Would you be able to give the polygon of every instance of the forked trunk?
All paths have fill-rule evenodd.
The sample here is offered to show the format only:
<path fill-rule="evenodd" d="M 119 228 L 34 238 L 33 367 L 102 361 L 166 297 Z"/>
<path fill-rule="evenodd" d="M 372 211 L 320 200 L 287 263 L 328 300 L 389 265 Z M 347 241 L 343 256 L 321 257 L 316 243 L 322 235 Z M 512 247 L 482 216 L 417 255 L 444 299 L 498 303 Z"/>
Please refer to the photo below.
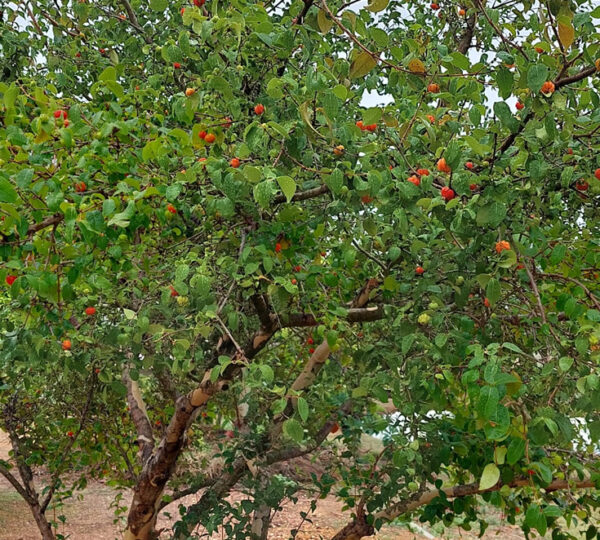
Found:
<path fill-rule="evenodd" d="M 30 504 L 30 508 L 41 534 L 42 540 L 55 540 L 55 536 L 52 530 L 51 525 L 46 518 L 45 514 L 38 503 Z"/>

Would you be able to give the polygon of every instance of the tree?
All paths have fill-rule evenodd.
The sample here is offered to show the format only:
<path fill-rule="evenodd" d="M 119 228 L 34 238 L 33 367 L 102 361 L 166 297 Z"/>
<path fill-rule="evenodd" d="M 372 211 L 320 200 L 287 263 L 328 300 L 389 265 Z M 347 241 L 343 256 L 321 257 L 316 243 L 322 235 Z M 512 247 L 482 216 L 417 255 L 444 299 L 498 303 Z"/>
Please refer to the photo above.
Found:
<path fill-rule="evenodd" d="M 2 402 L 15 404 L 30 389 L 41 388 L 38 418 L 53 418 L 60 397 L 73 407 L 82 397 L 57 391 L 89 381 L 90 419 L 113 436 L 101 442 L 133 491 L 125 539 L 155 538 L 157 514 L 169 503 L 204 488 L 198 503 L 182 509 L 174 536 L 187 539 L 199 523 L 210 531 L 222 525 L 230 538 L 266 537 L 272 512 L 300 487 L 270 470 L 269 465 L 319 451 L 333 428 L 341 427 L 341 453 L 313 483 L 322 495 L 332 491 L 354 509 L 354 519 L 334 537 L 348 540 L 367 536 L 385 522 L 411 515 L 432 523 L 488 526 L 479 512 L 478 495 L 529 531 L 569 538 L 560 528 L 575 520 L 590 538 L 597 532 L 591 515 L 598 504 L 600 262 L 598 206 L 600 194 L 597 22 L 600 12 L 587 2 L 507 3 L 404 5 L 377 0 L 353 11 L 352 2 L 208 3 L 103 1 L 54 3 L 43 0 L 4 9 L 0 169 L 2 313 Z M 190 471 L 177 465 L 216 437 L 221 470 Z M 57 435 L 36 430 L 15 435 L 16 464 L 19 448 Z M 377 455 L 361 450 L 361 435 L 383 433 L 383 448 Z M 253 495 L 236 508 L 223 499 L 238 484 Z M 385 106 L 362 99 L 367 91 L 391 98 Z M 91 452 L 98 441 L 83 436 L 80 452 Z M 132 422 L 121 421 L 126 406 Z"/>

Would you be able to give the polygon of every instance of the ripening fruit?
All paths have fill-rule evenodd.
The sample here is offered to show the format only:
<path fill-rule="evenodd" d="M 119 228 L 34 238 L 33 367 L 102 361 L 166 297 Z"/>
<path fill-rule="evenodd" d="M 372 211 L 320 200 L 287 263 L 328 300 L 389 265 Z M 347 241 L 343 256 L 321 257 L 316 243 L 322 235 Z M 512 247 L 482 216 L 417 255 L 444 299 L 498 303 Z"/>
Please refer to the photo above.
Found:
<path fill-rule="evenodd" d="M 495 249 L 498 254 L 505 250 L 509 250 L 512 248 L 511 247 L 508 241 L 500 241 L 495 244 Z"/>
<path fill-rule="evenodd" d="M 473 183 L 469 185 L 469 187 L 471 191 L 475 191 L 477 188 L 478 187 L 477 184 Z"/>
<path fill-rule="evenodd" d="M 307 340 L 307 344 L 311 345 L 314 344 L 314 339 L 311 337 L 310 336 Z"/>
<path fill-rule="evenodd" d="M 292 285 L 296 285 L 297 283 L 297 279 L 293 278 L 291 281 Z"/>
<path fill-rule="evenodd" d="M 300 265 L 296 265 L 295 267 L 294 265 L 294 270 L 295 272 L 299 272 L 301 271 L 301 267 Z"/>
<path fill-rule="evenodd" d="M 175 62 L 174 61 L 173 66 L 175 69 L 179 69 L 181 68 L 181 64 L 179 62 Z"/>
<path fill-rule="evenodd" d="M 78 192 L 85 192 L 87 187 L 85 183 L 85 182 L 82 181 L 75 184 L 75 191 Z"/>
<path fill-rule="evenodd" d="M 6 283 L 11 287 L 16 280 L 17 278 L 17 276 L 13 275 L 7 275 L 5 279 Z"/>
<path fill-rule="evenodd" d="M 264 113 L 265 109 L 265 108 L 262 104 L 258 104 L 254 106 L 254 111 L 256 115 L 261 115 Z"/>
<path fill-rule="evenodd" d="M 458 14 L 459 16 L 464 17 L 466 15 L 466 11 L 465 10 L 461 8 L 460 10 L 459 8 Z"/>
<path fill-rule="evenodd" d="M 208 133 L 204 138 L 204 139 L 206 143 L 211 144 L 216 140 L 216 136 L 212 133 Z"/>
<path fill-rule="evenodd" d="M 63 110 L 55 110 L 53 114 L 55 119 L 58 119 L 62 117 L 64 119 L 68 118 L 67 117 L 67 112 Z"/>
<path fill-rule="evenodd" d="M 364 128 L 370 132 L 375 132 L 377 128 L 377 124 L 372 124 L 365 126 L 366 127 Z"/>
<path fill-rule="evenodd" d="M 439 172 L 451 173 L 451 169 L 447 164 L 446 160 L 443 157 L 438 160 L 436 166 Z"/>
<path fill-rule="evenodd" d="M 368 204 L 372 202 L 373 200 L 373 198 L 371 196 L 367 195 L 363 195 L 361 198 L 362 203 L 364 204 Z"/>
<path fill-rule="evenodd" d="M 68 436 L 66 437 L 72 438 L 74 437 L 74 433 L 72 431 L 68 431 L 66 435 Z"/>
<path fill-rule="evenodd" d="M 415 185 L 415 186 L 419 186 L 421 182 L 419 178 L 418 177 L 413 175 L 408 178 L 407 181 Z"/>
<path fill-rule="evenodd" d="M 600 168 L 598 168 L 597 170 L 596 168 L 594 175 L 596 179 L 600 180 Z M 571 152 L 572 154 L 572 151 Z"/>
<path fill-rule="evenodd" d="M 185 13 L 185 9 L 183 6 L 180 11 L 180 13 L 183 17 L 184 11 Z"/>
<path fill-rule="evenodd" d="M 195 89 L 193 88 L 186 88 L 185 93 L 186 96 L 189 97 L 190 97 L 195 94 Z"/>
<path fill-rule="evenodd" d="M 169 285 L 170 289 L 170 295 L 171 297 L 175 297 L 179 296 L 179 294 L 175 288 L 171 285 Z"/>
<path fill-rule="evenodd" d="M 415 273 L 418 275 L 423 275 L 425 271 L 425 269 L 421 266 L 417 266 L 415 270 Z"/>
<path fill-rule="evenodd" d="M 281 252 L 282 248 L 282 247 L 281 243 L 276 243 L 275 246 L 275 252 L 277 253 Z"/>
<path fill-rule="evenodd" d="M 64 120 L 63 126 L 65 127 L 65 128 L 69 126 L 70 124 L 69 120 Z"/>
<path fill-rule="evenodd" d="M 487 298 L 488 297 L 484 298 L 484 306 L 488 308 L 489 308 L 491 304 L 490 303 L 489 299 Z"/>
<path fill-rule="evenodd" d="M 166 208 L 167 212 L 168 212 L 172 214 L 176 214 L 177 212 L 177 210 L 172 204 L 168 204 Z"/>
<path fill-rule="evenodd" d="M 68 339 L 66 339 L 62 341 L 62 349 L 66 351 L 69 350 L 71 350 L 71 345 L 72 347 L 71 341 Z"/>
<path fill-rule="evenodd" d="M 312 354 L 315 352 L 315 349 L 311 347 L 310 349 L 309 347 L 309 353 Z"/>
<path fill-rule="evenodd" d="M 365 128 L 364 124 L 362 120 L 360 120 L 356 122 L 356 126 L 360 128 L 358 129 L 364 130 Z"/>
<path fill-rule="evenodd" d="M 429 122 L 433 124 L 434 122 L 435 124 L 435 117 L 433 115 L 429 114 L 426 116 Z"/>
<path fill-rule="evenodd" d="M 587 182 L 583 181 L 579 182 L 577 182 L 575 188 L 579 191 L 586 191 L 589 189 L 589 185 Z"/>
<path fill-rule="evenodd" d="M 231 127 L 232 123 L 232 121 L 230 117 L 226 117 L 223 119 L 224 121 L 221 125 L 227 128 Z"/>
<path fill-rule="evenodd" d="M 240 165 L 240 160 L 237 158 L 232 158 L 230 161 L 230 166 L 234 168 L 238 168 Z"/>
<path fill-rule="evenodd" d="M 333 150 L 334 155 L 339 156 L 343 155 L 344 151 L 344 146 L 342 145 L 337 145 Z"/>
<path fill-rule="evenodd" d="M 431 93 L 438 93 L 440 92 L 440 88 L 438 84 L 434 83 L 430 83 L 427 87 L 427 91 Z"/>
<path fill-rule="evenodd" d="M 542 54 L 544 51 L 544 49 L 540 47 L 535 47 L 535 50 L 538 54 Z"/>
<path fill-rule="evenodd" d="M 469 161 L 465 163 L 465 167 L 470 170 L 474 168 L 474 164 L 471 162 Z"/>
<path fill-rule="evenodd" d="M 200 7 L 204 5 L 205 4 L 205 0 L 193 0 L 193 2 L 196 7 Z"/>
<path fill-rule="evenodd" d="M 455 192 L 450 188 L 446 186 L 444 186 L 440 191 L 441 196 L 448 202 L 454 198 L 455 198 Z"/>
<path fill-rule="evenodd" d="M 522 110 L 525 106 L 521 101 L 517 102 L 515 106 L 517 110 Z"/>
<path fill-rule="evenodd" d="M 431 9 L 436 10 L 437 10 L 441 7 L 436 3 L 431 3 L 430 5 Z"/>
<path fill-rule="evenodd" d="M 336 423 L 335 422 L 331 428 L 330 433 L 333 434 L 335 434 L 338 430 L 339 432 L 339 425 Z"/>
<path fill-rule="evenodd" d="M 85 314 L 89 316 L 91 316 L 95 315 L 96 311 L 96 308 L 92 306 L 85 308 Z"/>
<path fill-rule="evenodd" d="M 419 176 L 429 176 L 430 172 L 428 169 L 426 169 L 420 168 L 416 171 Z"/>
<path fill-rule="evenodd" d="M 207 132 L 203 130 L 204 131 L 200 131 L 198 135 L 199 138 L 204 140 L 206 138 L 207 134 Z"/>
<path fill-rule="evenodd" d="M 554 83 L 550 81 L 546 81 L 542 86 L 541 88 L 541 92 L 545 94 L 551 94 L 555 91 L 555 87 Z"/>

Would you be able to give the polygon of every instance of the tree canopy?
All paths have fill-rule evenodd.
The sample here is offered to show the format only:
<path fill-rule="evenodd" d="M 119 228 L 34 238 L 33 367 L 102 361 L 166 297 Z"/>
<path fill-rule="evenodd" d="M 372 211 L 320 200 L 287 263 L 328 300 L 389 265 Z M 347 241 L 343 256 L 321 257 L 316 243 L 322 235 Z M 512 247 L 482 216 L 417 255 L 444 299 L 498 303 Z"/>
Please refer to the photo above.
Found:
<path fill-rule="evenodd" d="M 302 487 L 288 477 L 269 473 L 269 465 L 318 452 L 337 433 L 336 457 L 311 487 L 343 499 L 354 517 L 335 539 L 359 539 L 396 518 L 486 530 L 479 500 L 502 509 L 509 522 L 557 539 L 574 538 L 572 526 L 595 538 L 600 477 L 598 458 L 600 391 L 600 81 L 600 8 L 585 0 L 405 3 L 376 0 L 364 3 L 317 0 L 283 2 L 130 0 L 64 1 L 35 0 L 0 9 L 0 397 L 3 429 L 9 433 L 14 455 L 0 470 L 31 507 L 45 539 L 55 536 L 44 514 L 54 497 L 66 496 L 94 475 L 134 489 L 124 538 L 153 539 L 158 512 L 183 495 L 204 490 L 197 504 L 181 508 L 174 538 L 191 538 L 198 523 L 211 532 L 223 525 L 229 538 L 266 538 L 270 514 Z M 50 471 L 49 489 L 42 494 L 30 475 L 40 465 Z M 209 448 L 221 465 L 191 466 L 188 459 Z M 360 440 L 366 433 L 383 438 L 380 452 L 366 452 Z M 238 484 L 252 495 L 236 506 L 224 498 Z"/>

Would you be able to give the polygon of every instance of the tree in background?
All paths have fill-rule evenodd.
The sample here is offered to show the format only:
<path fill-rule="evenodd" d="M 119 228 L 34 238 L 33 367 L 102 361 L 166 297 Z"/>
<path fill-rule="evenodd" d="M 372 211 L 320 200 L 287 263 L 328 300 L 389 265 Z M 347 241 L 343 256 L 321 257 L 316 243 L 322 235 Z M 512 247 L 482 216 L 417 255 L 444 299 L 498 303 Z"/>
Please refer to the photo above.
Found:
<path fill-rule="evenodd" d="M 598 9 L 585 1 L 402 4 L 378 0 L 361 7 L 324 0 L 285 3 L 149 1 L 52 2 L 41 0 L 2 7 L 0 104 L 1 322 L 0 369 L 4 427 L 10 434 L 20 482 L 5 462 L 0 469 L 29 504 L 46 539 L 54 534 L 43 514 L 50 503 L 39 497 L 24 464 L 47 467 L 58 490 L 65 472 L 118 469 L 122 485 L 134 487 L 125 533 L 127 540 L 156 538 L 157 515 L 170 503 L 204 489 L 196 504 L 180 506 L 175 538 L 189 538 L 199 524 L 211 532 L 223 527 L 229 538 L 266 538 L 272 513 L 301 487 L 270 466 L 319 451 L 333 430 L 343 440 L 311 487 L 323 496 L 333 491 L 353 512 L 353 520 L 334 537 L 339 540 L 359 539 L 398 517 L 486 531 L 479 500 L 497 507 L 524 530 L 566 539 L 573 524 L 592 539 L 598 498 L 600 263 L 599 56 Z M 384 433 L 379 452 L 364 452 L 361 435 Z M 248 491 L 248 498 L 235 506 L 224 499 L 236 485 Z M 388 105 L 365 106 L 366 91 L 389 97 Z M 213 459 L 194 464 L 194 456 L 208 449 Z M 21 410 L 31 402 L 35 418 Z"/>

